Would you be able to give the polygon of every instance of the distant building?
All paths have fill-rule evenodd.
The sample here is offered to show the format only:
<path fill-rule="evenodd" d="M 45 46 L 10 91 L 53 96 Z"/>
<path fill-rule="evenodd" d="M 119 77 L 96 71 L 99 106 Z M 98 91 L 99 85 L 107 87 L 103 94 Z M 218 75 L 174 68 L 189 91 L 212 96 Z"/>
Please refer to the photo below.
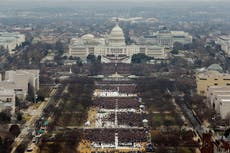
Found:
<path fill-rule="evenodd" d="M 225 119 L 230 117 L 230 86 L 222 86 L 224 87 L 216 86 L 211 86 L 210 88 L 209 86 L 207 93 L 208 103 L 209 107 L 216 111 L 217 115 L 218 113 L 222 119 Z"/>
<path fill-rule="evenodd" d="M 14 53 L 14 49 L 18 46 L 22 44 L 24 41 L 25 43 L 25 35 L 23 34 L 21 34 L 17 32 L 10 33 L 6 32 L 0 32 L 0 46 L 1 46 L 9 51 L 10 54 L 13 54 Z"/>
<path fill-rule="evenodd" d="M 49 50 L 47 55 L 40 61 L 40 63 L 45 64 L 55 64 L 53 65 L 57 64 L 54 60 L 55 54 L 56 53 L 52 52 L 52 50 Z"/>
<path fill-rule="evenodd" d="M 0 112 L 4 110 L 10 110 L 12 115 L 13 114 L 15 113 L 15 91 L 11 89 L 0 89 Z"/>
<path fill-rule="evenodd" d="M 17 71 L 9 70 L 11 71 L 6 71 L 4 75 L 0 75 L 0 88 L 12 90 L 16 91 L 15 92 L 16 96 L 22 99 L 26 98 L 26 96 L 28 93 L 29 87 L 31 87 L 35 92 L 39 90 L 39 70 L 15 70 Z M 4 76 L 4 80 L 3 77 Z"/>
<path fill-rule="evenodd" d="M 229 57 L 230 55 L 230 35 L 221 35 L 223 36 L 218 36 L 216 42 L 218 44 L 221 46 L 221 50 L 223 50 Z"/>
<path fill-rule="evenodd" d="M 205 96 L 207 95 L 207 91 L 208 87 L 213 86 L 230 86 L 230 74 L 222 73 L 221 73 L 217 71 L 212 70 L 208 70 L 208 71 L 201 72 L 196 74 L 197 93 L 201 95 Z"/>
<path fill-rule="evenodd" d="M 139 38 L 136 39 L 137 44 L 144 44 L 155 45 L 168 48 L 172 48 L 174 44 L 175 43 L 177 42 L 183 44 L 183 45 L 192 43 L 192 36 L 187 33 L 183 31 L 169 31 L 168 29 L 164 28 L 159 31 L 155 32 L 151 35 L 147 35 L 143 37 Z"/>
<path fill-rule="evenodd" d="M 131 57 L 133 54 L 142 53 L 147 54 L 145 55 L 153 57 L 156 59 L 163 59 L 167 58 L 167 55 L 165 51 L 164 47 L 156 46 L 152 45 L 146 46 L 148 45 L 126 45 L 123 30 L 122 30 L 117 22 L 115 26 L 112 30 L 109 36 L 108 36 L 101 38 L 95 38 L 94 35 L 90 34 L 83 35 L 83 36 L 79 38 L 72 38 L 69 47 L 69 56 L 78 57 L 79 57 L 85 61 L 86 57 L 90 54 L 94 54 L 96 56 L 101 56 L 102 58 L 102 62 L 108 63 L 113 62 L 117 62 L 130 63 L 131 61 Z"/>
<path fill-rule="evenodd" d="M 217 138 L 211 135 L 213 134 L 208 133 L 204 133 L 201 138 L 202 138 L 202 145 L 200 149 L 200 152 L 203 153 L 229 153 L 230 151 L 230 143 L 227 141 L 223 139 L 215 139 Z"/>
<path fill-rule="evenodd" d="M 38 36 L 33 38 L 32 44 L 33 43 L 34 44 L 40 42 L 50 44 L 55 44 L 58 40 L 58 36 L 52 33 L 47 33 L 49 34 L 43 33 L 42 33 Z"/>

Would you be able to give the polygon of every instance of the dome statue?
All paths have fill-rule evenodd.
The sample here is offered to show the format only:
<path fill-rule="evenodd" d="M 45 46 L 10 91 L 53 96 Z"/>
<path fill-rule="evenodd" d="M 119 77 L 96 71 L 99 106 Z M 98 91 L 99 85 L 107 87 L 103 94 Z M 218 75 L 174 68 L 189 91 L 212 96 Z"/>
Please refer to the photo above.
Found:
<path fill-rule="evenodd" d="M 118 19 L 114 28 L 113 28 L 109 36 L 109 44 L 112 46 L 123 46 L 127 45 L 125 43 L 125 39 L 123 31 L 119 25 L 118 21 Z"/>

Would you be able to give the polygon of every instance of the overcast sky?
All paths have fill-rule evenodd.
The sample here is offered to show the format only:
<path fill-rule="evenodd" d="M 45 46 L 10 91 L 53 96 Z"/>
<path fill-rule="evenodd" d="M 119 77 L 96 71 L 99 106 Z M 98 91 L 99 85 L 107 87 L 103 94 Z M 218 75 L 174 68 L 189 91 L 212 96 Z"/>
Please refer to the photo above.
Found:
<path fill-rule="evenodd" d="M 197 2 L 203 1 L 208 2 L 215 2 L 228 1 L 230 0 L 0 0 L 0 2 L 10 3 L 11 2 L 30 2 L 32 3 L 36 1 L 37 2 L 55 2 L 53 3 L 58 2 L 68 2 L 66 1 L 70 2 L 73 1 L 71 2 L 86 1 L 95 1 L 95 2 L 99 1 L 103 2 L 104 1 L 108 2 L 111 1 L 123 1 L 138 2 L 144 2 L 142 1 L 151 2 L 163 2 L 178 1 L 185 1 L 183 2 L 189 1 L 194 2 L 192 1 Z"/>
<path fill-rule="evenodd" d="M 147 3 L 151 2 L 149 3 L 160 2 L 164 3 L 167 2 L 171 2 L 180 1 L 181 3 L 183 2 L 187 3 L 185 2 L 229 2 L 230 0 L 0 0 L 0 5 L 3 4 L 20 3 L 31 3 L 31 4 L 39 2 L 37 3 L 55 3 L 53 4 L 58 3 L 63 3 L 80 2 L 112 2 L 110 1 L 115 2 L 131 2 L 142 3 L 146 3 L 147 1 Z"/>
<path fill-rule="evenodd" d="M 174 5 L 174 6 L 178 4 L 186 6 L 191 6 L 190 3 L 195 3 L 193 4 L 199 6 L 200 3 L 208 4 L 209 2 L 214 4 L 215 5 L 220 5 L 229 6 L 230 0 L 0 0 L 0 8 L 7 9 L 11 7 L 12 8 L 20 8 L 43 7 L 47 6 L 52 7 L 74 7 L 81 6 L 82 3 L 84 6 L 102 6 L 102 5 L 104 1 L 104 5 L 108 5 L 115 6 L 124 7 L 128 5 L 130 6 L 128 7 L 135 6 L 148 6 L 155 5 L 155 3 L 159 4 Z M 127 3 L 132 2 L 130 5 Z M 177 3 L 175 2 L 178 1 Z M 98 1 L 98 5 L 97 4 Z"/>

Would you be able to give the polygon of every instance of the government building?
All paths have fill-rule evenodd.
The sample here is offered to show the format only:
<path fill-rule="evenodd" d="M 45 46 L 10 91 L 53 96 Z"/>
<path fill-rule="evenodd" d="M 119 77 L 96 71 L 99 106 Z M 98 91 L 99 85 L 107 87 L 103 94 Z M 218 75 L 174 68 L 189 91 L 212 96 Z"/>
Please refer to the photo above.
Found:
<path fill-rule="evenodd" d="M 10 55 L 11 54 L 14 54 L 15 52 L 15 48 L 20 45 L 24 42 L 25 42 L 25 35 L 23 34 L 18 33 L 20 32 L 11 32 L 13 33 L 5 32 L 0 32 L 0 47 L 2 47 L 8 51 Z"/>
<path fill-rule="evenodd" d="M 230 74 L 226 73 L 222 73 L 222 68 L 217 64 L 213 64 L 207 68 L 208 69 L 197 73 L 196 75 L 197 93 L 198 94 L 203 96 L 207 96 L 207 91 L 209 87 L 214 86 L 230 86 Z"/>
<path fill-rule="evenodd" d="M 130 63 L 132 55 L 139 53 L 143 53 L 147 55 L 147 56 L 154 57 L 154 59 L 165 59 L 167 58 L 167 54 L 164 47 L 152 45 L 139 45 L 131 44 L 133 45 L 128 45 L 125 43 L 125 39 L 123 31 L 119 25 L 118 21 L 117 20 L 115 27 L 114 27 L 109 35 L 105 37 L 100 38 L 96 38 L 95 36 L 91 34 L 87 34 L 80 37 L 74 38 L 71 39 L 69 47 L 69 56 L 75 57 L 79 57 L 83 60 L 87 60 L 86 59 L 89 54 L 92 54 L 96 56 L 101 56 L 102 62 L 105 63 Z"/>
<path fill-rule="evenodd" d="M 18 98 L 24 100 L 28 94 L 28 91 L 32 89 L 34 90 L 34 94 L 35 93 L 39 90 L 39 75 L 40 71 L 38 70 L 25 70 L 21 69 L 23 70 L 13 70 L 5 71 L 5 73 L 0 73 L 0 92 L 1 90 L 2 89 L 13 90 Z"/>
<path fill-rule="evenodd" d="M 222 49 L 229 58 L 230 54 L 230 35 L 221 35 L 223 36 L 218 36 L 216 42 L 216 43 L 220 45 L 221 49 L 221 51 Z"/>
<path fill-rule="evenodd" d="M 0 73 L 0 111 L 10 110 L 10 111 L 12 115 L 15 113 L 15 109 L 16 97 L 22 100 L 25 100 L 29 90 L 33 90 L 34 94 L 34 97 L 36 97 L 36 93 L 39 89 L 39 75 L 40 71 L 38 70 L 9 70 L 2 73 Z"/>
<path fill-rule="evenodd" d="M 173 47 L 175 43 L 179 43 L 183 45 L 189 44 L 193 43 L 192 42 L 193 37 L 188 33 L 183 31 L 171 31 L 166 28 L 167 27 L 162 27 L 160 30 L 149 35 L 145 35 L 145 36 L 137 38 L 133 38 L 137 44 L 155 45 L 167 48 L 173 48 Z"/>

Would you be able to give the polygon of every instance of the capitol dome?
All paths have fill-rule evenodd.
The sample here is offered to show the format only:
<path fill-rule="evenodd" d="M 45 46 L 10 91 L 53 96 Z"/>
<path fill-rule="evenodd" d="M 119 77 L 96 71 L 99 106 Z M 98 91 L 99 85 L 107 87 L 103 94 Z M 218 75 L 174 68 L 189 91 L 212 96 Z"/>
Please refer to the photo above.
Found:
<path fill-rule="evenodd" d="M 124 37 L 124 35 L 123 31 L 119 25 L 117 23 L 114 28 L 112 30 L 110 34 L 111 37 L 116 37 L 120 38 Z"/>
<path fill-rule="evenodd" d="M 94 39 L 94 35 L 92 34 L 86 34 L 81 37 L 83 39 Z"/>
<path fill-rule="evenodd" d="M 123 31 L 117 22 L 114 28 L 113 28 L 109 36 L 109 44 L 113 46 L 124 46 L 125 44 L 125 39 Z"/>

